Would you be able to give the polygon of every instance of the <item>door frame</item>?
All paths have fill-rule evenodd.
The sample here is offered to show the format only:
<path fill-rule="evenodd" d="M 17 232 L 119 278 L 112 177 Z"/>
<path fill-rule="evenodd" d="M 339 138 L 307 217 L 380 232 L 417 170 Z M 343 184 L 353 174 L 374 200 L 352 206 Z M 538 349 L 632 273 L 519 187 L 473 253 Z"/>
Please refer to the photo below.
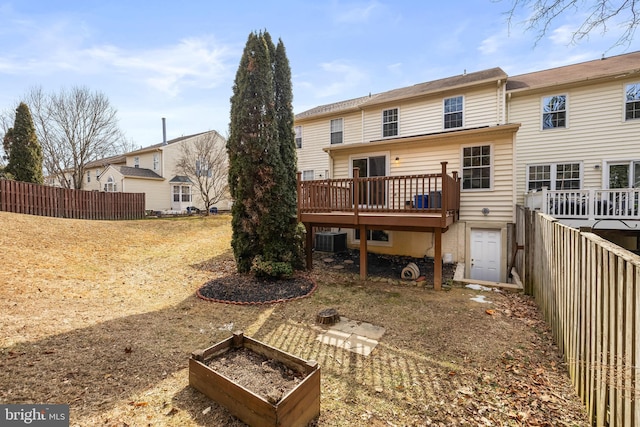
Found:
<path fill-rule="evenodd" d="M 487 229 L 499 231 L 500 235 L 500 249 L 501 251 L 499 263 L 499 282 L 506 283 L 507 279 L 507 273 L 506 269 L 507 263 L 507 223 L 501 222 L 477 221 L 479 222 L 466 222 L 465 233 L 465 278 L 470 279 L 471 277 L 471 233 L 473 229 Z"/>

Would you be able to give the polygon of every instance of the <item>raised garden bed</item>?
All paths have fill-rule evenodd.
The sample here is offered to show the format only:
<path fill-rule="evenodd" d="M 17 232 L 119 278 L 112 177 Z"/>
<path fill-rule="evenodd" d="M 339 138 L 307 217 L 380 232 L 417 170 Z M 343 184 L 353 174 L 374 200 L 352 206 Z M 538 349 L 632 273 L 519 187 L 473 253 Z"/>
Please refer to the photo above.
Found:
<path fill-rule="evenodd" d="M 307 361 L 255 340 L 240 333 L 234 335 L 206 349 L 193 352 L 189 360 L 189 384 L 208 397 L 226 408 L 235 416 L 250 426 L 305 426 L 320 414 L 320 368 L 316 361 Z M 290 386 L 280 394 L 258 392 L 252 389 L 251 385 L 243 385 L 233 378 L 233 372 L 224 375 L 214 367 L 220 363 L 220 359 L 224 359 L 224 363 L 235 360 L 233 352 L 250 352 L 256 357 L 242 357 L 237 359 L 244 361 L 235 368 L 239 371 L 253 368 L 242 364 L 257 363 L 271 373 L 281 367 L 295 376 L 295 380 L 290 382 Z M 253 377 L 256 383 L 262 382 L 260 378 Z"/>

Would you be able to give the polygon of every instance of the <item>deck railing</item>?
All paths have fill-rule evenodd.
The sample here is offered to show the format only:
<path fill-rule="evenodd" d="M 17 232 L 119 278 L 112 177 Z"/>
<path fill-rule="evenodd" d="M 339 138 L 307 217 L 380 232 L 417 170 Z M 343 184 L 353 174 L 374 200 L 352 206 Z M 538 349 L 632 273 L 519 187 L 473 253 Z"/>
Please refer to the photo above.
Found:
<path fill-rule="evenodd" d="M 460 186 L 457 172 L 447 176 L 446 162 L 442 162 L 442 173 L 398 176 L 360 177 L 358 168 L 354 168 L 353 173 L 354 177 L 346 179 L 330 179 L 302 181 L 300 172 L 298 176 L 298 212 L 303 213 L 357 212 L 373 212 L 384 213 L 405 212 L 440 213 L 444 216 L 453 212 L 458 212 L 460 205 Z"/>
<path fill-rule="evenodd" d="M 525 195 L 525 206 L 531 209 L 535 209 L 556 218 L 587 219 L 591 220 L 608 219 L 640 219 L 640 189 L 599 189 L 577 190 L 548 190 L 544 188 L 542 190 Z"/>

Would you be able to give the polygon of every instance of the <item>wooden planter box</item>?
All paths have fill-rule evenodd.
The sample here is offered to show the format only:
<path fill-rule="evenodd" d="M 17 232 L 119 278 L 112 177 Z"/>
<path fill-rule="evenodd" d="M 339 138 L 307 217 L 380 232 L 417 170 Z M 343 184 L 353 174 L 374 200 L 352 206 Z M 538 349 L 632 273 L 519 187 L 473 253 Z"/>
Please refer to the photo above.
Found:
<path fill-rule="evenodd" d="M 235 416 L 250 426 L 305 426 L 320 414 L 320 369 L 317 362 L 304 360 L 248 337 L 239 332 L 232 336 L 206 349 L 193 352 L 189 360 L 189 384 L 208 397 L 226 408 Z M 230 349 L 240 348 L 244 348 L 278 362 L 297 372 L 305 375 L 302 381 L 275 403 L 271 403 L 265 398 L 237 384 L 209 367 L 206 363 L 213 358 L 221 356 Z"/>

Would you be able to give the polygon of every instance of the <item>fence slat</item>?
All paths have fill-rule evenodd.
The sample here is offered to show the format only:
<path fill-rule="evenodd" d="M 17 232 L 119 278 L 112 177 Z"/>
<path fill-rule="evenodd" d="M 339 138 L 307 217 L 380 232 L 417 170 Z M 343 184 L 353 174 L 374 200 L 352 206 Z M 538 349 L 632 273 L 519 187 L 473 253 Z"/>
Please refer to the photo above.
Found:
<path fill-rule="evenodd" d="M 116 193 L 98 192 L 60 188 L 8 180 L 0 179 L 0 211 L 65 218 L 114 220 L 119 219 L 141 219 L 145 217 L 144 193 Z"/>
<path fill-rule="evenodd" d="M 591 424 L 598 426 L 640 427 L 640 257 L 635 255 L 592 233 L 582 232 L 558 223 L 555 219 L 543 214 L 535 214 L 526 209 L 523 214 L 518 213 L 516 227 L 525 227 L 517 234 L 524 236 L 525 252 L 519 273 L 526 284 L 524 291 L 534 296 L 568 365 L 568 372 L 577 394 L 584 404 Z"/>

